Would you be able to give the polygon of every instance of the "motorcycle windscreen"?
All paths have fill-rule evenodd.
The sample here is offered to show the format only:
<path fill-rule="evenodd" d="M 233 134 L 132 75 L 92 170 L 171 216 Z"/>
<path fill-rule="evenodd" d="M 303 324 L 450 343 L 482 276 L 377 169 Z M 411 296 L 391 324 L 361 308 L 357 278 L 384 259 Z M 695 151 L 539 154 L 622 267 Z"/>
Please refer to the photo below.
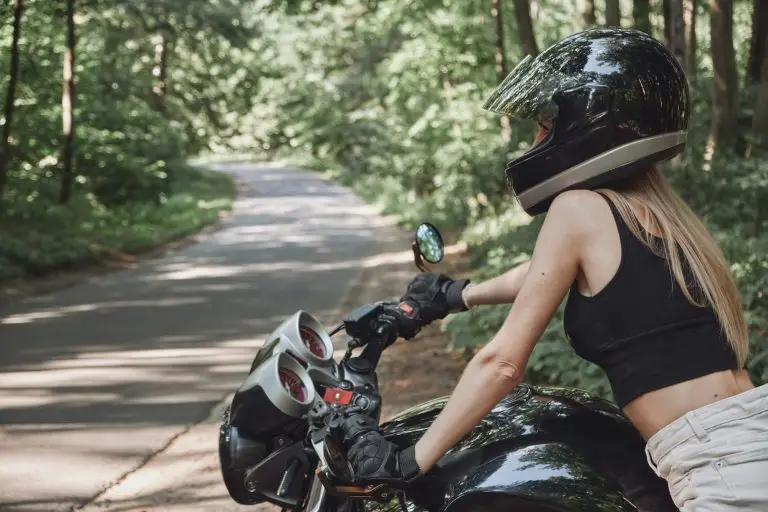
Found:
<path fill-rule="evenodd" d="M 528 54 L 507 76 L 486 101 L 483 106 L 485 110 L 513 117 L 540 122 L 553 119 L 557 116 L 558 108 L 553 98 L 554 93 L 582 85 L 585 81 L 585 77 L 579 74 L 572 76 L 565 75 L 547 64 L 543 59 L 536 59 Z"/>

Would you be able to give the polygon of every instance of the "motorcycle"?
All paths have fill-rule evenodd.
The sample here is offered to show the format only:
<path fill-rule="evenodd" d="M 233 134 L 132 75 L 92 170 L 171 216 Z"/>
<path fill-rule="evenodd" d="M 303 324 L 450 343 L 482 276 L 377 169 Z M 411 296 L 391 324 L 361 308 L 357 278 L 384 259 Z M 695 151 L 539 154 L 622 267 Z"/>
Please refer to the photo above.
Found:
<path fill-rule="evenodd" d="M 510 393 L 430 471 L 401 489 L 386 483 L 356 480 L 341 441 L 340 422 L 344 414 L 365 414 L 379 421 L 382 405 L 376 370 L 382 351 L 398 338 L 396 322 L 388 313 L 397 303 L 383 301 L 362 306 L 349 313 L 341 324 L 328 332 L 311 314 L 300 310 L 281 324 L 266 340 L 255 356 L 249 372 L 222 415 L 219 431 L 219 459 L 224 482 L 231 498 L 241 504 L 273 503 L 285 509 L 308 512 L 357 511 L 526 512 L 676 512 L 665 481 L 654 474 L 646 462 L 643 439 L 613 403 L 580 390 L 520 384 Z M 379 426 L 387 438 L 403 447 L 416 442 L 441 411 L 448 398 L 439 398 L 409 408 Z M 434 264 L 442 261 L 444 250 L 442 238 L 436 227 L 426 223 L 418 226 L 412 245 L 416 267 L 426 271 L 424 261 Z M 343 331 L 348 335 L 346 354 L 338 361 L 334 360 L 333 336 Z"/>

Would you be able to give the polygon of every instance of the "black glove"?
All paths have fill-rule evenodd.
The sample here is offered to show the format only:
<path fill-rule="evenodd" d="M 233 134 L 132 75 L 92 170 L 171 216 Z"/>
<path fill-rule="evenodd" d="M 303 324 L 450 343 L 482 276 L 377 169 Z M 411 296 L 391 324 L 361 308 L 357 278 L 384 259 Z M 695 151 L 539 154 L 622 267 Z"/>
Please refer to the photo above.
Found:
<path fill-rule="evenodd" d="M 398 335 L 406 339 L 411 339 L 418 333 L 421 327 L 429 323 L 429 321 L 424 321 L 422 315 L 422 308 L 420 304 L 414 301 L 410 300 L 387 306 L 382 317 L 389 317 L 396 326 Z"/>
<path fill-rule="evenodd" d="M 353 469 L 356 481 L 385 481 L 389 483 L 399 483 L 404 484 L 420 475 L 420 469 L 415 459 L 415 446 L 412 445 L 402 449 L 393 443 L 384 438 L 373 418 L 357 413 L 352 413 L 342 422 L 342 428 L 344 435 L 343 445 L 347 451 L 347 457 Z"/>
<path fill-rule="evenodd" d="M 416 302 L 420 308 L 419 315 L 425 325 L 437 319 L 443 318 L 450 313 L 462 312 L 468 310 L 462 298 L 462 291 L 469 284 L 470 280 L 454 280 L 444 275 L 429 273 L 421 273 L 416 276 L 408 286 L 407 291 L 400 301 L 407 302 Z"/>

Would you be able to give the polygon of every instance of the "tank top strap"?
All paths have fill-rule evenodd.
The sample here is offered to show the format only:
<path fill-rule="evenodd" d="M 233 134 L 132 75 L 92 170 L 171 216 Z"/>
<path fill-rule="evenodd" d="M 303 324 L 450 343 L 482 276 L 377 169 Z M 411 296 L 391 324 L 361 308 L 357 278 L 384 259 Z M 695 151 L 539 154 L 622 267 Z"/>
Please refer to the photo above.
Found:
<path fill-rule="evenodd" d="M 612 200 L 606 195 L 598 191 L 597 193 L 602 197 L 603 197 L 608 204 L 614 218 L 614 220 L 618 230 L 621 246 L 624 247 L 632 243 L 632 239 L 636 239 L 632 233 Z"/>

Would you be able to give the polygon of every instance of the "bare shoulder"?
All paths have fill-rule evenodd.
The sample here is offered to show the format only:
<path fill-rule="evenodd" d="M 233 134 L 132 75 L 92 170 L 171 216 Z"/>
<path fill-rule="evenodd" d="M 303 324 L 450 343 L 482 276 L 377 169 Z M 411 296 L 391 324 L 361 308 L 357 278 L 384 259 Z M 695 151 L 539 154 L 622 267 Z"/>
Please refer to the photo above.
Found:
<path fill-rule="evenodd" d="M 560 205 L 560 207 L 577 208 L 589 208 L 594 206 L 594 205 L 605 204 L 605 198 L 595 191 L 583 189 L 577 189 L 573 190 L 567 190 L 557 195 L 552 204 L 552 208 L 556 205 Z"/>
<path fill-rule="evenodd" d="M 612 222 L 612 215 L 606 199 L 597 192 L 590 190 L 569 190 L 558 195 L 553 201 L 547 214 L 547 223 L 561 225 L 574 235 L 588 234 L 597 229 L 602 229 L 607 222 Z"/>

